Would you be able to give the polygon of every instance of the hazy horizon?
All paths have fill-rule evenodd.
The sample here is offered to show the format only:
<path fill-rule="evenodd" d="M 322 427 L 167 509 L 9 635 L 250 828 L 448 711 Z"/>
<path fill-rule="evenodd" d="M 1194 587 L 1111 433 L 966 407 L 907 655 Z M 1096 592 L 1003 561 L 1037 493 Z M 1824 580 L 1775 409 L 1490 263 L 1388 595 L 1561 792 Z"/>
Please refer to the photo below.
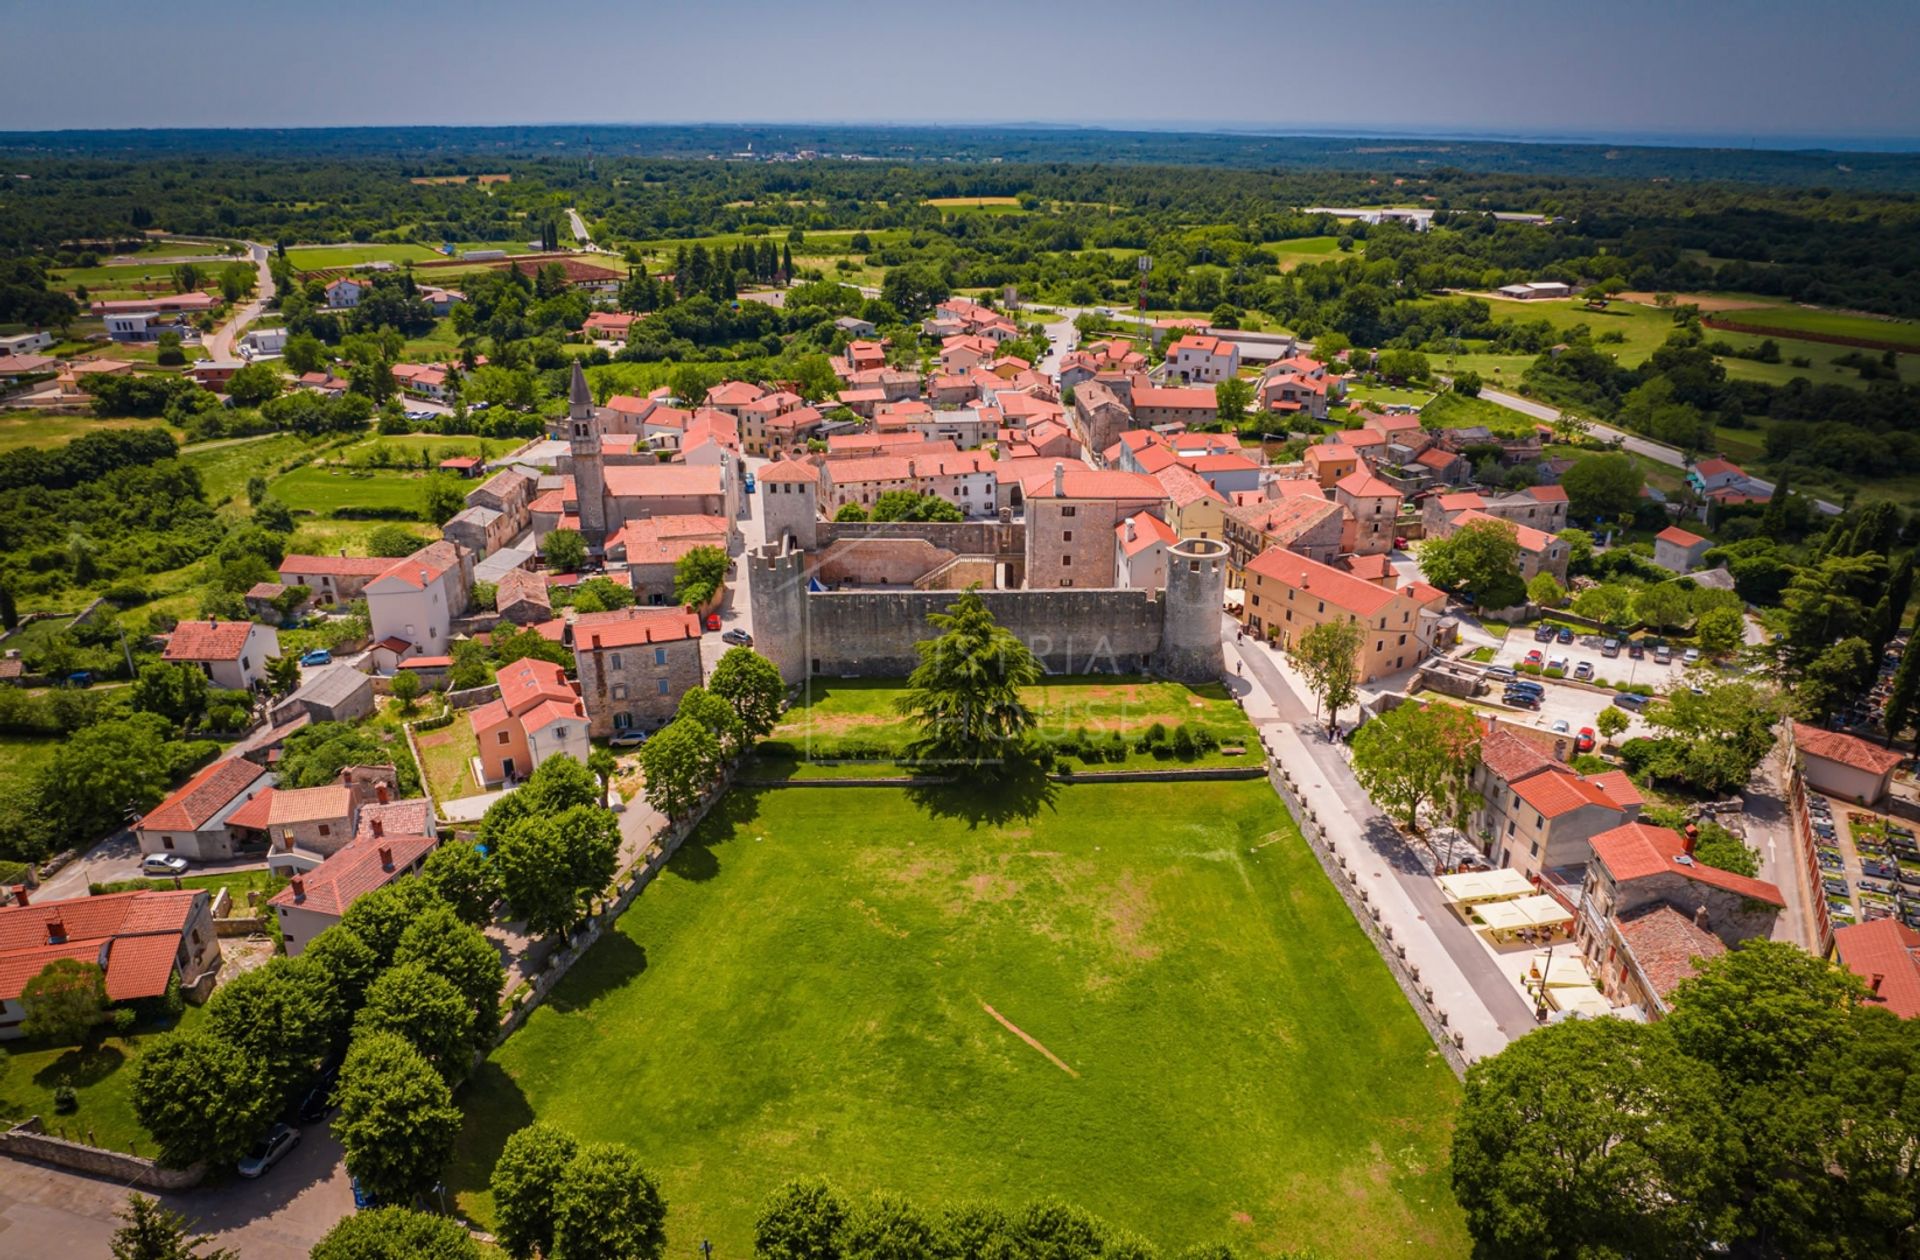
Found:
<path fill-rule="evenodd" d="M 1873 150 L 1920 146 L 1920 7 L 1891 0 L 1841 0 L 1810 21 L 1805 6 L 1770 0 L 1679 6 L 1659 0 L 1576 7 L 1565 0 L 1382 0 L 1347 15 L 1293 0 L 1218 0 L 1184 9 L 1119 0 L 1091 12 L 1003 0 L 980 0 L 959 17 L 825 0 L 800 5 L 738 0 L 651 9 L 581 0 L 556 20 L 498 0 L 421 0 L 401 6 L 344 0 L 324 8 L 256 7 L 208 27 L 167 9 L 90 3 L 24 8 L 8 17 L 15 59 L 0 82 L 0 131 L 250 129 L 380 126 L 701 125 L 983 126 Z"/>

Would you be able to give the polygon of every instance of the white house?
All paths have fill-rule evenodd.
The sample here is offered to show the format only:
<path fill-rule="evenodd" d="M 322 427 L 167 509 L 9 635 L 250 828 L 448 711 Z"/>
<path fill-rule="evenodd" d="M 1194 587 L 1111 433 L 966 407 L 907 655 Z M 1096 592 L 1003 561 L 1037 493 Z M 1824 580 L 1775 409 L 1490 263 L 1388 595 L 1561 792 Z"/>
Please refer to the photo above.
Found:
<path fill-rule="evenodd" d="M 1809 786 L 1815 790 L 1871 808 L 1885 798 L 1889 790 L 1892 773 L 1904 759 L 1902 754 L 1850 735 L 1796 722 L 1792 726 L 1795 746 Z"/>
<path fill-rule="evenodd" d="M 471 557 L 457 545 L 441 539 L 396 562 L 365 587 L 372 640 L 380 644 L 390 640 L 401 646 L 392 649 L 396 658 L 446 655 L 449 650 L 452 620 L 464 613 L 472 587 Z"/>
<path fill-rule="evenodd" d="M 283 354 L 288 335 L 287 329 L 283 327 L 257 328 L 249 331 L 240 340 L 238 349 L 243 356 L 248 358 Z"/>
<path fill-rule="evenodd" d="M 276 775 L 239 757 L 220 759 L 207 766 L 137 822 L 134 829 L 142 853 L 171 853 L 190 860 L 211 860 L 232 858 L 240 840 L 257 838 L 257 834 L 230 826 L 228 819 L 251 799 L 275 785 Z"/>
<path fill-rule="evenodd" d="M 1168 372 L 1190 382 L 1217 382 L 1237 375 L 1240 365 L 1240 349 L 1236 343 L 1207 335 L 1189 335 L 1168 346 L 1166 361 Z"/>
<path fill-rule="evenodd" d="M 162 657 L 164 662 L 196 664 L 216 687 L 234 690 L 245 690 L 266 679 L 266 661 L 281 654 L 275 628 L 248 621 L 182 621 L 174 628 Z"/>
<path fill-rule="evenodd" d="M 43 330 L 0 336 L 0 356 L 13 355 L 25 355 L 49 348 L 55 343 L 53 334 Z"/>
<path fill-rule="evenodd" d="M 1116 585 L 1127 589 L 1160 590 L 1165 589 L 1169 547 L 1178 540 L 1170 526 L 1152 513 L 1141 511 L 1115 525 L 1115 563 Z"/>
<path fill-rule="evenodd" d="M 334 309 L 348 309 L 357 306 L 371 286 L 368 282 L 351 277 L 342 277 L 329 283 L 324 287 L 328 306 Z"/>

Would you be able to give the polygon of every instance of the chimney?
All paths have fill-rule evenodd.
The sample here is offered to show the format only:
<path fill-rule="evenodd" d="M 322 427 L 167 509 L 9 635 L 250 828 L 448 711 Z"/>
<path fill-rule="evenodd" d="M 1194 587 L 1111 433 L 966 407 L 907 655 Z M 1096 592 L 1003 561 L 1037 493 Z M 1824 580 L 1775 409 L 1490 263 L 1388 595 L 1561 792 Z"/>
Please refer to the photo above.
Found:
<path fill-rule="evenodd" d="M 384 824 L 382 819 L 376 818 L 371 818 L 369 822 L 371 834 L 374 838 L 380 838 L 384 836 Z"/>
<path fill-rule="evenodd" d="M 591 648 L 596 651 L 601 648 L 601 636 L 597 631 L 591 635 Z"/>
<path fill-rule="evenodd" d="M 1709 929 L 1709 911 L 1707 905 L 1703 904 L 1696 909 L 1693 917 L 1695 925 L 1704 931 Z"/>
<path fill-rule="evenodd" d="M 1880 993 L 1882 984 L 1884 977 L 1883 973 L 1875 973 L 1871 975 L 1869 982 L 1871 991 L 1875 996 Z"/>
<path fill-rule="evenodd" d="M 380 845 L 379 852 L 383 871 L 391 872 L 394 868 L 392 848 L 388 845 Z"/>
<path fill-rule="evenodd" d="M 12 894 L 16 905 L 20 907 L 26 907 L 29 903 L 30 892 L 28 887 L 25 883 L 12 886 Z"/>
<path fill-rule="evenodd" d="M 47 944 L 51 945 L 64 943 L 67 938 L 67 931 L 62 917 L 58 913 L 46 922 Z"/>
<path fill-rule="evenodd" d="M 386 804 L 389 800 L 389 793 L 387 785 L 383 782 L 375 784 L 376 801 L 380 804 Z"/>
<path fill-rule="evenodd" d="M 296 875 L 290 878 L 290 885 L 294 901 L 297 903 L 305 901 L 305 882 L 302 876 Z"/>
<path fill-rule="evenodd" d="M 1056 462 L 1053 472 L 1053 489 L 1055 497 L 1064 497 L 1064 481 L 1065 471 L 1063 462 Z"/>
<path fill-rule="evenodd" d="M 343 547 L 340 550 L 339 554 L 341 558 L 347 558 L 348 554 L 347 549 Z"/>
<path fill-rule="evenodd" d="M 1698 829 L 1696 825 L 1690 824 L 1686 827 L 1684 834 L 1684 852 L 1689 856 L 1694 855 L 1698 834 Z"/>
<path fill-rule="evenodd" d="M 1130 543 L 1136 540 L 1136 530 L 1133 518 L 1128 518 L 1125 523 L 1125 540 Z"/>

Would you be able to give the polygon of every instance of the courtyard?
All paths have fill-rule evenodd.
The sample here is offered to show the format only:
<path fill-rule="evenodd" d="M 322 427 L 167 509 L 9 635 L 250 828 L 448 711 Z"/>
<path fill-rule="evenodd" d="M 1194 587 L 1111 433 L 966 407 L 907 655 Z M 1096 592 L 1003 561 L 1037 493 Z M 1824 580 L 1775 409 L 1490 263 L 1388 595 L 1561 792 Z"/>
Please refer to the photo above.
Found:
<path fill-rule="evenodd" d="M 463 1091 L 468 1122 L 446 1183 L 478 1223 L 493 1222 L 486 1178 L 506 1136 L 536 1118 L 636 1148 L 668 1199 L 669 1251 L 687 1255 L 705 1238 L 722 1254 L 746 1254 L 759 1202 L 788 1177 L 823 1174 L 854 1194 L 892 1189 L 930 1208 L 979 1197 L 1015 1208 L 1038 1196 L 1059 1195 L 1174 1252 L 1194 1243 L 1227 1242 L 1253 1252 L 1312 1246 L 1322 1257 L 1462 1254 L 1465 1227 L 1450 1194 L 1447 1150 L 1460 1087 L 1267 785 L 1257 780 L 984 788 L 735 789 L 652 885 Z"/>

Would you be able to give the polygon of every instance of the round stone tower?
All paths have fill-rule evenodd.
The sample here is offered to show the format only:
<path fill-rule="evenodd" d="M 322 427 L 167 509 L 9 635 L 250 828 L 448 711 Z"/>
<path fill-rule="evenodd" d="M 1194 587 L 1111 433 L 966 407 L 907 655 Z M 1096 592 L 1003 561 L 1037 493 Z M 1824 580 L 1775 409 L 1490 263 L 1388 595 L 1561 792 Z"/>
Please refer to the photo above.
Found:
<path fill-rule="evenodd" d="M 1168 549 L 1166 586 L 1163 596 L 1163 627 L 1157 667 L 1167 675 L 1187 682 L 1215 681 L 1225 672 L 1221 620 L 1230 550 L 1224 541 L 1186 537 Z"/>
<path fill-rule="evenodd" d="M 755 650 L 777 667 L 783 680 L 791 685 L 805 681 L 809 671 L 806 640 L 807 576 L 803 555 L 775 541 L 745 554 Z"/>

